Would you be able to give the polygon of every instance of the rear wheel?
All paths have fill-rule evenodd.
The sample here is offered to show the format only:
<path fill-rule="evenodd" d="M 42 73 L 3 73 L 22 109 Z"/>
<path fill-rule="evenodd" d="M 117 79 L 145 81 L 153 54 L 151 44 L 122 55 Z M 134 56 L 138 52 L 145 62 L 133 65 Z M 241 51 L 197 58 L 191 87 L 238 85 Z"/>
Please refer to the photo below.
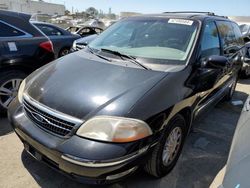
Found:
<path fill-rule="evenodd" d="M 156 146 L 152 154 L 152 155 L 146 165 L 145 169 L 149 174 L 154 176 L 157 177 L 162 177 L 169 173 L 174 167 L 180 155 L 184 142 L 187 132 L 186 122 L 183 116 L 179 114 L 176 114 L 172 119 L 166 127 L 164 131 L 164 135 L 162 137 L 160 141 Z"/>
<path fill-rule="evenodd" d="M 0 112 L 1 114 L 5 114 L 7 110 L 8 107 L 13 99 L 17 96 L 19 87 L 22 81 L 26 76 L 26 74 L 21 71 L 13 71 L 15 70 L 11 71 L 1 72 L 0 77 Z"/>
<path fill-rule="evenodd" d="M 58 57 L 61 57 L 66 55 L 69 54 L 70 50 L 69 48 L 64 48 L 60 50 Z"/>

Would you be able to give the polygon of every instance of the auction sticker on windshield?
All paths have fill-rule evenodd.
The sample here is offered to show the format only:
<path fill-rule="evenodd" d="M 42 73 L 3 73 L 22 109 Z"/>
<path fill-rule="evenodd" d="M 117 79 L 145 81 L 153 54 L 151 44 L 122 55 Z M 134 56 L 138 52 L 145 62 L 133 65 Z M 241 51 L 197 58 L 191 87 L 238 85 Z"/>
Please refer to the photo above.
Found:
<path fill-rule="evenodd" d="M 186 25 L 190 25 L 190 27 L 193 23 L 194 22 L 190 20 L 180 19 L 169 19 L 168 23 L 179 24 Z"/>

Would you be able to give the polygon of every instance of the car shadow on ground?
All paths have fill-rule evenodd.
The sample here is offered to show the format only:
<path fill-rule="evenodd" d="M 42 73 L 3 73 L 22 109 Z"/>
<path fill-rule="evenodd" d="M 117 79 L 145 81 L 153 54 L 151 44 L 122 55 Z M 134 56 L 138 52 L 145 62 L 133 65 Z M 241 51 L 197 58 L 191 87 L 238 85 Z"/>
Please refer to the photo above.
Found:
<path fill-rule="evenodd" d="M 141 168 L 136 173 L 124 180 L 115 184 L 101 187 L 114 188 L 135 188 L 139 187 L 148 188 L 156 187 L 173 188 L 192 188 L 209 187 L 209 186 L 218 172 L 226 163 L 232 139 L 243 105 L 233 105 L 232 102 L 221 102 L 208 112 L 194 122 L 192 130 L 187 139 L 183 149 L 182 154 L 175 168 L 170 174 L 163 178 L 159 179 L 154 178 L 145 173 Z M 41 188 L 42 187 L 78 187 L 89 188 L 94 186 L 80 184 L 51 169 L 44 164 L 40 163 L 23 151 L 21 157 L 23 164 Z M 233 100 L 240 100 L 244 103 L 248 95 L 245 93 L 239 91 L 235 93 Z"/>
<path fill-rule="evenodd" d="M 239 78 L 238 83 L 248 85 L 250 85 L 250 78 L 246 79 L 240 79 Z"/>
<path fill-rule="evenodd" d="M 12 133 L 13 131 L 12 127 L 9 125 L 8 120 L 6 117 L 0 115 L 0 136 L 2 136 Z"/>

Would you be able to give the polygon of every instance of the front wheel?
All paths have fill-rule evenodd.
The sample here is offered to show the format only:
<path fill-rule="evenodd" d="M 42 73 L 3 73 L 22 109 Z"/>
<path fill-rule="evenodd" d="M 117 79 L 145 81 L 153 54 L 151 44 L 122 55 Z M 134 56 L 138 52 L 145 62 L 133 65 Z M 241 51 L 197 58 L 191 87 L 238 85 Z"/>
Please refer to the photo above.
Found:
<path fill-rule="evenodd" d="M 168 124 L 165 129 L 162 137 L 158 144 L 156 146 L 151 156 L 146 165 L 145 170 L 151 175 L 157 177 L 162 177 L 169 173 L 174 167 L 180 155 L 184 142 L 187 132 L 186 122 L 184 118 L 181 114 L 176 114 Z"/>

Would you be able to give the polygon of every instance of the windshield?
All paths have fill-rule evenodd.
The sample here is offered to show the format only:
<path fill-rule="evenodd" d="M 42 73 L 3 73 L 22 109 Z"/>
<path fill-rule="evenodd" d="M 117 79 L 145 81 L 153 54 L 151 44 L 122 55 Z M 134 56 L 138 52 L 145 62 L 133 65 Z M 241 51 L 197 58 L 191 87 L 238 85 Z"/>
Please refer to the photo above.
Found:
<path fill-rule="evenodd" d="M 198 22 L 192 20 L 180 19 L 159 18 L 149 19 L 137 19 L 133 18 L 135 19 L 130 19 L 119 22 L 113 25 L 104 32 L 95 40 L 89 45 L 92 49 L 100 50 L 104 48 L 120 52 L 121 53 L 129 55 L 136 57 L 168 60 L 172 60 L 185 61 L 191 49 L 197 30 Z"/>

